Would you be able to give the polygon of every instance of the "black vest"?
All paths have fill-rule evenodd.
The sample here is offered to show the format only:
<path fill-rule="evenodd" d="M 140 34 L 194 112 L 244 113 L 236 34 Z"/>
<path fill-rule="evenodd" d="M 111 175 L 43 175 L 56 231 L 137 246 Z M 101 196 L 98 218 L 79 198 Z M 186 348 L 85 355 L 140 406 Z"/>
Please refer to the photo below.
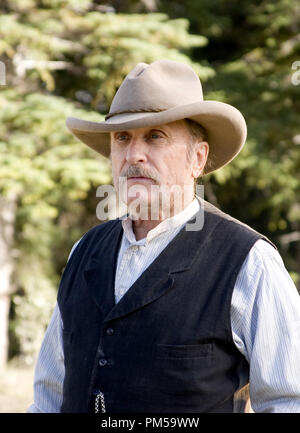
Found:
<path fill-rule="evenodd" d="M 123 231 L 120 220 L 113 220 L 95 227 L 86 233 L 68 262 L 62 277 L 58 295 L 58 302 L 63 322 L 63 341 L 65 361 L 65 376 L 61 412 L 93 412 L 95 405 L 95 393 L 100 390 L 103 394 L 107 413 L 170 413 L 233 412 L 233 394 L 240 388 L 238 372 L 248 366 L 246 361 L 234 344 L 231 330 L 230 309 L 232 292 L 239 271 L 250 249 L 257 240 L 265 237 L 205 202 L 204 228 L 198 231 L 187 231 L 183 228 L 130 288 L 116 305 L 114 299 L 114 283 L 118 251 Z"/>

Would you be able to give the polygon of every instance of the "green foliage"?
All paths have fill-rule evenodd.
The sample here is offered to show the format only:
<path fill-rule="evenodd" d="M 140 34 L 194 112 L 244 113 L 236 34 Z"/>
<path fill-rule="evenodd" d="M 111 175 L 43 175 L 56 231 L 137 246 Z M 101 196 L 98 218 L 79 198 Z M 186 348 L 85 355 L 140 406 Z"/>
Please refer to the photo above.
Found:
<path fill-rule="evenodd" d="M 0 189 L 3 194 L 13 191 L 18 194 L 17 221 L 17 230 L 15 238 L 15 248 L 18 252 L 15 277 L 18 287 L 23 289 L 12 298 L 16 315 L 14 331 L 21 343 L 21 352 L 28 363 L 32 358 L 32 354 L 36 352 L 52 309 L 59 280 L 56 261 L 52 251 L 57 244 L 65 227 L 60 227 L 60 219 L 71 207 L 71 203 L 86 198 L 90 189 L 102 183 L 109 183 L 111 179 L 108 164 L 74 139 L 67 131 L 65 125 L 65 116 L 72 115 L 82 117 L 92 120 L 102 120 L 102 116 L 96 113 L 87 113 L 83 110 L 75 109 L 73 105 L 59 97 L 37 93 L 23 95 L 13 89 L 7 89 L 0 92 Z M 71 237 L 67 243 L 67 250 L 76 239 Z M 61 244 L 65 259 L 67 251 Z"/>
<path fill-rule="evenodd" d="M 117 89 L 128 72 L 140 61 L 149 62 L 162 58 L 167 58 L 191 63 L 203 79 L 213 75 L 213 71 L 206 63 L 202 65 L 192 62 L 188 55 L 193 47 L 206 45 L 207 40 L 204 36 L 188 34 L 188 21 L 184 19 L 170 20 L 166 14 L 133 14 L 135 15 L 100 13 L 92 9 L 92 2 L 81 3 L 80 8 L 73 2 L 63 2 L 64 7 L 58 8 L 51 2 L 47 2 L 48 7 L 40 8 L 40 2 L 32 1 L 24 7 L 22 2 L 10 2 L 11 13 L 0 15 L 0 34 L 5 42 L 0 51 L 13 59 L 21 78 L 27 77 L 41 81 L 48 90 L 74 99 L 78 98 L 78 90 L 82 90 L 89 95 L 91 108 L 106 112 Z M 35 63 L 31 66 L 25 63 L 29 58 Z"/>
<path fill-rule="evenodd" d="M 111 183 L 110 165 L 101 157 L 74 139 L 65 126 L 66 117 L 71 116 L 97 121 L 103 120 L 103 113 L 107 111 L 115 92 L 126 74 L 139 62 L 151 62 L 160 58 L 170 58 L 190 63 L 205 81 L 215 73 L 205 61 L 201 64 L 193 62 L 189 56 L 192 48 L 206 45 L 207 40 L 204 36 L 188 34 L 188 20 L 182 18 L 170 20 L 166 14 L 137 14 L 133 15 L 102 13 L 97 10 L 97 2 L 88 1 L 54 0 L 6 0 L 0 18 L 0 59 L 5 62 L 7 71 L 6 86 L 0 88 L 0 193 L 8 195 L 13 192 L 17 195 L 16 229 L 14 250 L 15 266 L 14 282 L 17 290 L 12 299 L 12 310 L 14 314 L 10 326 L 15 347 L 27 362 L 31 362 L 39 344 L 54 304 L 60 276 L 71 247 L 87 229 L 98 223 L 95 214 L 96 206 L 95 190 L 98 185 Z"/>

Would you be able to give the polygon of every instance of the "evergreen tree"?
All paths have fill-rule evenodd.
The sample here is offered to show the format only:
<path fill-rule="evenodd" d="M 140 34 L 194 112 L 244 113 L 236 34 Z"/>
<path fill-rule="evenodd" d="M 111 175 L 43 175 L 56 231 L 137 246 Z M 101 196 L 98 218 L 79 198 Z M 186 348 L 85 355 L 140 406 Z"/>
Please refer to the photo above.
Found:
<path fill-rule="evenodd" d="M 106 160 L 74 139 L 65 126 L 65 118 L 70 115 L 100 122 L 108 109 L 115 92 L 127 73 L 139 62 L 151 62 L 160 58 L 168 58 L 190 63 L 205 81 L 214 71 L 205 63 L 193 63 L 189 56 L 191 48 L 208 43 L 206 37 L 189 34 L 187 19 L 170 20 L 166 14 L 115 14 L 113 8 L 99 6 L 99 2 L 66 0 L 7 0 L 0 5 L 0 59 L 6 66 L 6 85 L 0 87 L 0 215 L 2 226 L 0 233 L 0 279 L 2 283 L 0 295 L 0 333 L 1 365 L 5 365 L 7 349 L 7 320 L 10 307 L 10 356 L 21 354 L 28 363 L 33 361 L 54 304 L 58 282 L 70 248 L 86 230 L 99 222 L 96 218 L 95 190 L 98 185 L 111 182 L 110 168 Z"/>

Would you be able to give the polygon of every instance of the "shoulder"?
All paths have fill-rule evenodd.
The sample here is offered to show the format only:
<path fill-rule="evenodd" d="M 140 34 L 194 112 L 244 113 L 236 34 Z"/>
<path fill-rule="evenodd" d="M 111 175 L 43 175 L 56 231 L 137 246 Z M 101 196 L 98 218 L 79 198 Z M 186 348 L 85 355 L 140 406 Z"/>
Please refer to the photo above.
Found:
<path fill-rule="evenodd" d="M 244 270 L 247 270 L 248 274 L 259 275 L 261 274 L 273 276 L 279 274 L 284 274 L 289 276 L 287 269 L 286 269 L 282 258 L 277 249 L 274 248 L 270 243 L 265 241 L 264 239 L 260 239 L 252 246 L 246 259 L 243 266 Z"/>
<path fill-rule="evenodd" d="M 282 258 L 277 249 L 273 248 L 271 244 L 260 238 L 251 248 L 240 270 L 235 287 L 235 293 L 240 293 L 240 296 L 247 300 L 248 305 L 258 300 L 263 298 L 266 302 L 270 302 L 270 299 L 284 299 L 285 302 L 289 298 L 299 301 L 299 296 L 294 283 L 286 268 Z"/>
<path fill-rule="evenodd" d="M 203 201 L 203 205 L 205 216 L 211 217 L 212 218 L 220 222 L 222 221 L 227 223 L 233 226 L 238 226 L 255 233 L 258 233 L 248 225 L 235 218 L 221 210 L 207 201 Z"/>
<path fill-rule="evenodd" d="M 80 246 L 80 248 L 86 248 L 88 244 L 103 236 L 107 233 L 108 233 L 119 224 L 120 224 L 120 220 L 118 219 L 113 219 L 115 220 L 110 220 L 95 226 L 88 230 L 73 246 L 69 255 L 68 261 L 70 259 L 73 254 L 75 250 L 78 251 Z"/>
<path fill-rule="evenodd" d="M 275 245 L 264 235 L 260 233 L 245 223 L 220 210 L 220 209 L 208 202 L 202 199 L 202 204 L 204 211 L 204 218 L 209 220 L 215 225 L 220 224 L 225 227 L 227 231 L 233 235 L 238 238 L 241 235 L 245 236 L 253 241 L 260 239 L 264 239 L 275 251 L 277 249 Z"/>
<path fill-rule="evenodd" d="M 106 233 L 104 232 L 108 232 L 112 229 L 118 224 L 120 223 L 120 220 L 118 219 L 113 219 L 97 225 L 93 227 L 86 232 L 82 238 L 83 239 L 90 238 L 99 235 Z"/>
<path fill-rule="evenodd" d="M 117 226 L 121 224 L 119 219 L 113 219 L 100 224 L 93 227 L 89 230 L 85 234 L 82 238 L 82 241 L 84 241 L 95 238 L 96 237 L 100 237 L 108 233 L 112 230 Z"/>

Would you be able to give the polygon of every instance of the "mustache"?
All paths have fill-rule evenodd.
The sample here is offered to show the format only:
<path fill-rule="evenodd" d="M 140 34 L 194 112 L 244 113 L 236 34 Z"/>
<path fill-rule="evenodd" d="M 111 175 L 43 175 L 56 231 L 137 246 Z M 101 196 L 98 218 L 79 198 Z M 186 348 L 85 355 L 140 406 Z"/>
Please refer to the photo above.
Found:
<path fill-rule="evenodd" d="M 124 177 L 128 178 L 133 177 L 144 177 L 152 179 L 155 183 L 160 184 L 161 182 L 160 176 L 158 172 L 154 169 L 150 168 L 147 168 L 141 165 L 131 165 L 125 170 L 120 174 L 120 177 Z"/>

